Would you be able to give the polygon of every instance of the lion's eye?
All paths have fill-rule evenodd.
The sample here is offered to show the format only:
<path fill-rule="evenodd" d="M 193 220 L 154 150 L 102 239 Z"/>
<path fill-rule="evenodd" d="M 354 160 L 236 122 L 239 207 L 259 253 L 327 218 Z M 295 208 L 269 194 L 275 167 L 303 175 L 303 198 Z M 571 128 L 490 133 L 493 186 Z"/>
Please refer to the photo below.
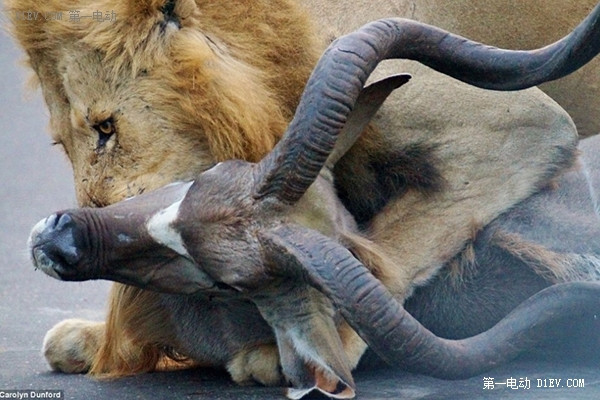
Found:
<path fill-rule="evenodd" d="M 97 125 L 99 131 L 104 134 L 109 135 L 114 133 L 114 128 L 113 123 L 111 119 L 108 119 L 104 121 Z"/>
<path fill-rule="evenodd" d="M 116 130 L 113 119 L 111 117 L 93 126 L 93 128 L 97 131 L 99 135 L 98 140 L 98 148 L 104 147 L 108 141 L 112 136 Z"/>

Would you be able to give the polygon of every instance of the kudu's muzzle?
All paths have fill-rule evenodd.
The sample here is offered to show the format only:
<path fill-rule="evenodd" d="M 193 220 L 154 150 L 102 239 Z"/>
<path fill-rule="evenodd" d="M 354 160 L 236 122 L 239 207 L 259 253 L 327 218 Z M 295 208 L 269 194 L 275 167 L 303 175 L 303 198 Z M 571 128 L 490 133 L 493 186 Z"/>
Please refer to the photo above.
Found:
<path fill-rule="evenodd" d="M 165 292 L 192 293 L 200 290 L 211 291 L 216 284 L 189 256 L 183 248 L 178 252 L 164 242 L 170 238 L 158 237 L 154 231 L 169 233 L 169 225 L 176 216 L 168 213 L 185 198 L 191 182 L 173 184 L 137 197 L 133 200 L 125 201 L 100 209 L 83 208 L 58 212 L 36 224 L 30 235 L 28 246 L 34 265 L 50 276 L 64 281 L 80 281 L 94 279 L 107 279 Z"/>
<path fill-rule="evenodd" d="M 70 214 L 66 213 L 56 213 L 41 221 L 33 228 L 29 241 L 29 246 L 34 263 L 39 268 L 47 274 L 58 279 L 65 280 L 80 280 L 89 279 L 81 274 L 76 267 L 80 264 L 82 257 L 82 245 L 81 241 L 84 236 L 77 226 Z"/>

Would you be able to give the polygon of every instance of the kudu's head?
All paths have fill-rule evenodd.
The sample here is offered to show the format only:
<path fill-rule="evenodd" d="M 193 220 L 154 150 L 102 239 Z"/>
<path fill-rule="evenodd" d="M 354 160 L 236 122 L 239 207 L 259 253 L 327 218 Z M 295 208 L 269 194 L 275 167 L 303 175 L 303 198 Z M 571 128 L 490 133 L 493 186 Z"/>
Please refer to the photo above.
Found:
<path fill-rule="evenodd" d="M 327 158 L 332 165 L 353 142 L 391 91 L 408 81 L 409 75 L 399 75 L 376 83 L 364 89 L 352 99 L 355 110 L 339 144 L 332 153 L 336 132 L 323 149 L 304 139 L 305 119 L 298 117 L 281 143 L 271 154 L 258 164 L 237 160 L 222 162 L 201 174 L 194 181 L 175 183 L 103 208 L 83 208 L 59 212 L 41 221 L 33 228 L 29 243 L 34 264 L 49 275 L 64 280 L 108 279 L 159 291 L 181 293 L 226 289 L 248 291 L 264 285 L 268 277 L 264 267 L 263 252 L 258 233 L 289 223 L 299 222 L 335 237 L 340 230 L 353 230 L 355 226 L 352 219 L 336 198 L 329 176 L 314 182 Z M 310 193 L 297 205 L 311 184 Z M 311 136 L 321 136 L 316 131 Z"/>
<path fill-rule="evenodd" d="M 181 293 L 208 291 L 255 293 L 286 276 L 312 286 L 328 296 L 341 310 L 346 319 L 383 358 L 390 359 L 381 335 L 394 344 L 393 358 L 412 365 L 419 371 L 445 377 L 467 376 L 493 365 L 466 345 L 450 345 L 429 334 L 413 320 L 370 273 L 340 242 L 338 234 L 353 225 L 337 200 L 330 181 L 319 177 L 324 166 L 332 164 L 349 148 L 389 93 L 407 81 L 407 76 L 393 77 L 364 89 L 365 81 L 380 61 L 391 58 L 408 58 L 420 61 L 442 72 L 479 87 L 501 90 L 518 90 L 564 76 L 589 61 L 600 49 L 598 8 L 573 33 L 553 45 L 536 51 L 508 51 L 487 47 L 413 21 L 394 19 L 377 21 L 335 41 L 322 57 L 311 77 L 290 126 L 273 151 L 257 164 L 238 161 L 224 162 L 201 174 L 192 182 L 175 184 L 102 209 L 78 209 L 58 213 L 37 224 L 30 237 L 31 254 L 35 265 L 51 276 L 65 280 L 109 279 L 153 289 Z M 331 395 L 345 397 L 354 395 L 352 379 L 343 361 L 331 368 L 344 387 L 325 390 Z M 317 218 L 324 216 L 327 221 L 316 229 L 299 216 L 298 209 Z M 454 361 L 464 364 L 458 370 Z M 476 350 L 485 345 L 477 341 Z"/>

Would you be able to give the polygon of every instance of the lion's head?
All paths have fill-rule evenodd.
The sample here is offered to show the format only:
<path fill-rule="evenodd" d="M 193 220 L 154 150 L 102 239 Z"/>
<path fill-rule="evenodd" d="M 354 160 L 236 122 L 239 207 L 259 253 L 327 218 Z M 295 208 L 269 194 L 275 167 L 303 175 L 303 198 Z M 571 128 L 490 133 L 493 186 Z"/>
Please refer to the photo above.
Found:
<path fill-rule="evenodd" d="M 72 164 L 78 201 L 82 205 L 103 206 L 177 180 L 189 178 L 218 161 L 234 158 L 256 161 L 269 151 L 285 128 L 317 57 L 308 21 L 291 23 L 291 18 L 305 19 L 284 0 L 277 2 L 281 13 L 265 12 L 274 5 L 259 2 L 248 8 L 237 2 L 224 2 L 145 0 L 126 2 L 107 0 L 84 5 L 75 1 L 57 1 L 7 1 L 6 5 L 13 20 L 13 32 L 28 54 L 30 65 L 37 75 L 50 113 L 50 128 L 53 140 L 63 148 Z M 31 9 L 39 13 L 34 21 L 19 19 L 19 13 Z M 45 17 L 62 11 L 62 19 Z M 275 26 L 289 25 L 285 35 Z"/>

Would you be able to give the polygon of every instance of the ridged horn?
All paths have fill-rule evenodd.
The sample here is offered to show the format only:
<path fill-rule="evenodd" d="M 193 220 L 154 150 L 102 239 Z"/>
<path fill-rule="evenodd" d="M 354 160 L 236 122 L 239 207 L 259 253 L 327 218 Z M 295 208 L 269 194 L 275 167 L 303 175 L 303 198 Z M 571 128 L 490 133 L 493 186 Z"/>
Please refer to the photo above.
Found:
<path fill-rule="evenodd" d="M 283 226 L 260 236 L 268 267 L 275 273 L 302 279 L 329 297 L 347 321 L 382 359 L 391 365 L 400 366 L 407 370 L 445 379 L 460 379 L 474 376 L 501 364 L 509 361 L 545 338 L 553 330 L 548 328 L 553 322 L 565 317 L 599 313 L 600 309 L 600 284 L 592 282 L 575 282 L 554 285 L 539 292 L 524 302 L 489 330 L 473 337 L 460 340 L 451 340 L 437 337 L 414 319 L 374 276 L 346 249 L 336 242 L 314 231 L 298 226 Z"/>
<path fill-rule="evenodd" d="M 294 118 L 280 142 L 258 165 L 255 173 L 256 185 L 254 191 L 254 198 L 274 197 L 283 203 L 292 204 L 298 200 L 315 179 L 334 147 L 337 136 L 343 128 L 367 79 L 378 63 L 385 59 L 404 58 L 418 61 L 438 71 L 478 87 L 497 90 L 517 90 L 530 87 L 565 76 L 583 66 L 600 51 L 600 4 L 586 19 L 567 36 L 552 45 L 540 49 L 528 51 L 515 51 L 499 49 L 481 44 L 428 25 L 405 19 L 384 19 L 369 24 L 360 29 L 333 42 L 321 58 L 307 84 Z"/>

